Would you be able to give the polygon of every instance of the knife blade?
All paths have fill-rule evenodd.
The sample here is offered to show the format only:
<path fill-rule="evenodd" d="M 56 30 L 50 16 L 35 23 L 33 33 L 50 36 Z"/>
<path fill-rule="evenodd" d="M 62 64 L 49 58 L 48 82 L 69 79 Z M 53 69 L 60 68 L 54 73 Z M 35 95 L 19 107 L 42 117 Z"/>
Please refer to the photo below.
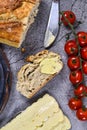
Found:
<path fill-rule="evenodd" d="M 58 22 L 59 24 L 59 0 L 52 0 L 52 3 L 50 13 L 48 22 L 45 34 L 44 45 L 45 49 L 46 48 L 52 45 L 52 44 L 55 40 L 58 34 L 59 26 Z"/>

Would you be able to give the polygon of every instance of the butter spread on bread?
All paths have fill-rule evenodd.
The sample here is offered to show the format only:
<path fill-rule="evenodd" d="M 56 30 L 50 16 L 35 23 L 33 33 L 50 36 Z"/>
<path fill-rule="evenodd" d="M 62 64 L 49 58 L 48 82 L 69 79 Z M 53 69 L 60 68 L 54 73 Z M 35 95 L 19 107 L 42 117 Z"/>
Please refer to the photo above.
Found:
<path fill-rule="evenodd" d="M 60 72 L 63 67 L 63 61 L 62 63 L 61 58 L 59 54 L 46 50 L 44 50 L 40 52 L 35 55 L 29 56 L 28 56 L 26 60 L 30 63 L 24 65 L 19 71 L 18 74 L 17 89 L 21 94 L 28 98 L 30 98 L 43 87 L 44 87 L 46 83 L 50 80 L 56 75 Z"/>
<path fill-rule="evenodd" d="M 17 130 L 15 129 L 20 130 L 69 130 L 71 127 L 70 121 L 69 120 L 63 113 L 56 101 L 53 97 L 47 94 L 46 94 L 36 102 L 34 103 L 29 107 L 10 122 L 5 126 L 0 129 L 3 130 Z"/>
<path fill-rule="evenodd" d="M 60 60 L 58 56 L 54 57 L 56 58 L 46 58 L 42 61 L 41 61 L 40 65 L 41 69 L 41 73 L 50 74 L 55 74 L 55 73 L 60 71 L 62 67 L 60 62 L 60 64 L 57 63 L 61 61 L 58 60 Z"/>
<path fill-rule="evenodd" d="M 1 0 L 0 3 L 0 43 L 4 43 L 18 48 L 21 45 L 25 38 L 26 33 L 31 24 L 32 23 L 34 22 L 34 18 L 36 15 L 38 11 L 38 7 L 40 2 L 39 0 L 5 0 Z"/>

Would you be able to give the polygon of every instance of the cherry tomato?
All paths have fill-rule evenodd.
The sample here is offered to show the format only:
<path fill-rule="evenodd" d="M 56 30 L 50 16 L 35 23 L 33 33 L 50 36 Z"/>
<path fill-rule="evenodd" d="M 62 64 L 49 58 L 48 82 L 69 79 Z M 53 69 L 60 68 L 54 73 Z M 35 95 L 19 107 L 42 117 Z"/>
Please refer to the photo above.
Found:
<path fill-rule="evenodd" d="M 75 14 L 72 11 L 64 11 L 64 16 L 62 15 L 61 20 L 66 27 L 68 25 L 68 21 L 69 21 L 71 24 L 74 24 L 76 20 L 76 17 Z M 65 18 L 67 18 L 65 19 Z M 68 19 L 66 20 L 66 19 Z M 67 20 L 69 20 L 67 21 Z"/>
<path fill-rule="evenodd" d="M 87 73 L 87 61 L 83 61 L 82 66 L 83 71 L 86 75 Z"/>
<path fill-rule="evenodd" d="M 77 56 L 73 56 L 69 57 L 69 58 L 67 63 L 69 67 L 71 70 L 75 70 L 79 68 L 80 68 L 80 58 Z"/>
<path fill-rule="evenodd" d="M 82 107 L 82 101 L 80 99 L 72 98 L 70 99 L 68 104 L 71 109 L 73 110 L 77 110 Z"/>
<path fill-rule="evenodd" d="M 65 46 L 65 50 L 68 55 L 77 55 L 78 53 L 78 47 L 75 40 L 70 40 L 66 42 Z"/>
<path fill-rule="evenodd" d="M 74 71 L 70 73 L 70 77 L 69 77 L 71 82 L 73 83 L 71 84 L 75 84 L 74 85 L 82 82 L 83 76 L 82 77 L 82 72 L 79 70 L 75 70 L 77 71 Z"/>
<path fill-rule="evenodd" d="M 81 57 L 85 60 L 87 60 L 87 46 L 86 46 L 82 48 L 81 47 L 80 54 L 81 52 Z"/>
<path fill-rule="evenodd" d="M 74 90 L 74 94 L 80 98 L 85 96 L 85 92 L 86 88 L 83 84 L 81 84 Z"/>
<path fill-rule="evenodd" d="M 78 32 L 77 34 L 79 43 L 81 47 L 86 46 L 87 44 L 87 33 L 85 32 Z"/>
<path fill-rule="evenodd" d="M 87 121 L 87 108 L 83 109 L 84 108 L 81 108 L 77 110 L 76 115 L 78 119 L 83 121 Z"/>

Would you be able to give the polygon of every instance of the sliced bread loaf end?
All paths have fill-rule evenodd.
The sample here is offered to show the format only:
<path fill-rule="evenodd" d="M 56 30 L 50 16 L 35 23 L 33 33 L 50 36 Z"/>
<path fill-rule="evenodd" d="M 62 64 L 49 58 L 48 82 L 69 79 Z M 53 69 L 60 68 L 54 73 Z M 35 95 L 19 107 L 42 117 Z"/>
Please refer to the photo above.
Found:
<path fill-rule="evenodd" d="M 63 67 L 63 61 L 62 63 L 61 58 L 59 54 L 52 52 L 50 52 L 46 50 L 45 50 L 43 51 L 42 51 L 36 54 L 37 55 L 28 56 L 26 59 L 29 63 L 23 66 L 18 73 L 17 90 L 26 97 L 29 98 L 30 98 L 44 86 L 45 86 L 46 83 L 50 80 L 57 74 L 60 72 Z"/>

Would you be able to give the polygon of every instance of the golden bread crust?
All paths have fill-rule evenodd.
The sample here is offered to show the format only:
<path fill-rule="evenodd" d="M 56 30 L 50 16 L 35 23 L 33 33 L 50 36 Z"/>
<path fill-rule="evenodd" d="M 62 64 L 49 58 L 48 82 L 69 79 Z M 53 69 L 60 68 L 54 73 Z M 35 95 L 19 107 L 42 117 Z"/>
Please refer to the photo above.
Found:
<path fill-rule="evenodd" d="M 28 23 L 29 19 L 32 14 L 34 11 L 35 5 L 36 7 L 39 2 L 39 0 L 0 0 L 0 42 L 4 41 L 3 42 L 3 43 L 14 46 L 18 47 L 20 46 L 22 41 L 24 41 L 21 39 L 25 39 L 22 37 L 24 37 L 28 29 L 27 28 L 29 27 L 28 24 L 30 25 L 33 22 Z M 12 44 L 8 44 L 10 43 L 12 42 Z M 7 39 L 7 44 L 6 42 Z M 17 43 L 16 45 L 14 44 Z M 32 19 L 31 20 L 32 22 Z"/>
<path fill-rule="evenodd" d="M 22 0 L 0 0 L 0 14 L 5 13 L 8 11 L 11 11 L 15 9 L 20 6 L 21 6 L 22 2 Z"/>
<path fill-rule="evenodd" d="M 29 15 L 34 5 L 31 3 L 27 2 L 23 2 L 21 7 L 18 8 L 13 11 L 13 15 L 18 19 L 22 19 L 28 15 L 28 13 Z"/>
<path fill-rule="evenodd" d="M 17 42 L 18 43 L 20 41 L 21 33 L 19 33 L 23 31 L 23 27 L 22 23 L 16 22 L 3 22 L 1 23 L 0 24 L 0 38 L 6 39 L 10 41 Z"/>

